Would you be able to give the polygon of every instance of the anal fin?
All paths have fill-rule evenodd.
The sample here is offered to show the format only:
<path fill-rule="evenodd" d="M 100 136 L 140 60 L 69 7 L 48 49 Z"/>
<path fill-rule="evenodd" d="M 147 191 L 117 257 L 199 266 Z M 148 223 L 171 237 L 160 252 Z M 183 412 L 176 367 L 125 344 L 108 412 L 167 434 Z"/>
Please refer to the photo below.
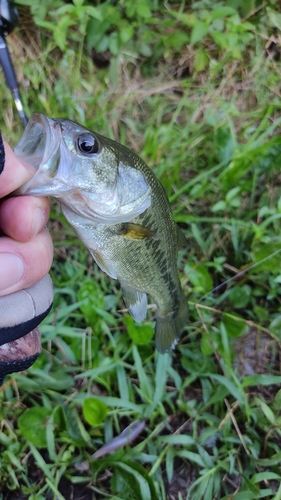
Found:
<path fill-rule="evenodd" d="M 170 350 L 174 349 L 177 344 L 182 332 L 188 321 L 188 305 L 186 297 L 183 294 L 178 307 L 176 311 L 172 311 L 165 316 L 161 316 L 159 313 L 156 320 L 156 334 L 155 341 L 157 350 L 161 353 L 169 352 Z"/>
<path fill-rule="evenodd" d="M 146 318 L 147 308 L 147 296 L 146 294 L 135 289 L 126 284 L 122 283 L 121 286 L 122 286 L 123 294 L 124 301 L 127 307 L 130 314 L 136 322 L 141 322 Z"/>

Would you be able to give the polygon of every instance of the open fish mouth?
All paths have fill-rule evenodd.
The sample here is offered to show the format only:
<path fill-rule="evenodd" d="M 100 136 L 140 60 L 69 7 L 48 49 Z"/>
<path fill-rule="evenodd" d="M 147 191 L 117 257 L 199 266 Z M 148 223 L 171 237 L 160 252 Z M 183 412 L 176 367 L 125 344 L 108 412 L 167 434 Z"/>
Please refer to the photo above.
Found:
<path fill-rule="evenodd" d="M 38 113 L 33 113 L 29 121 L 19 142 L 15 148 L 15 152 L 18 157 L 23 159 L 38 169 L 43 159 L 50 147 L 52 137 L 48 117 Z"/>
<path fill-rule="evenodd" d="M 61 192 L 68 189 L 63 179 L 57 177 L 60 160 L 60 147 L 62 139 L 60 124 L 40 113 L 33 113 L 26 127 L 22 136 L 14 150 L 16 156 L 31 164 L 37 170 L 34 175 L 29 181 L 19 188 L 15 194 L 27 195 L 55 195 L 58 190 Z"/>

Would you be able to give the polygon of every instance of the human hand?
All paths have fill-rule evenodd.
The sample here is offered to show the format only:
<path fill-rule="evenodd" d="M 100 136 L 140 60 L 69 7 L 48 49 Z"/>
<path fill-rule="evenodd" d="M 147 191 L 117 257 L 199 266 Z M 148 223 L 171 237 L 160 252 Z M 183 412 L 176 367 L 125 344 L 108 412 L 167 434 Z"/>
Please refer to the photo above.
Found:
<path fill-rule="evenodd" d="M 28 196 L 7 198 L 1 202 L 1 198 L 5 197 L 18 188 L 32 176 L 35 169 L 17 158 L 7 143 L 3 143 L 0 135 L 0 232 L 5 233 L 0 238 L 0 381 L 8 373 L 25 369 L 34 362 L 41 350 L 40 335 L 37 326 L 50 310 L 53 296 L 51 281 L 47 273 L 51 265 L 53 254 L 52 241 L 48 232 L 45 228 L 49 214 L 49 204 L 47 198 L 37 198 Z"/>

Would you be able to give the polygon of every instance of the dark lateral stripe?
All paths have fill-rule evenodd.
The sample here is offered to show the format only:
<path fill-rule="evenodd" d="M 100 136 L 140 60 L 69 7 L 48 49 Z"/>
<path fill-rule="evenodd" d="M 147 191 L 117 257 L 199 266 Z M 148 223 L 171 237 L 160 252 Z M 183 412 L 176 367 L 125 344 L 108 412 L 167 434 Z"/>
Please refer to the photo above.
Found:
<path fill-rule="evenodd" d="M 0 174 L 1 174 L 4 168 L 5 160 L 5 153 L 3 141 L 2 136 L 1 130 L 0 132 Z"/>
<path fill-rule="evenodd" d="M 47 310 L 33 318 L 21 324 L 7 327 L 0 327 L 0 346 L 4 344 L 18 339 L 30 332 L 37 327 L 48 314 L 52 307 L 52 303 Z"/>

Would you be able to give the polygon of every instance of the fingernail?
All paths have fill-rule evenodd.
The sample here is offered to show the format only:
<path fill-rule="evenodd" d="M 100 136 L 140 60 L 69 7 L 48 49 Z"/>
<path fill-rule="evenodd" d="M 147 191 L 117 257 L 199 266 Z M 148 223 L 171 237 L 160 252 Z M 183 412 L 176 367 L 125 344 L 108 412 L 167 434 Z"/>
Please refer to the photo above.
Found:
<path fill-rule="evenodd" d="M 0 174 L 1 174 L 4 168 L 5 160 L 5 153 L 3 141 L 1 131 L 0 132 Z"/>
<path fill-rule="evenodd" d="M 2 291 L 6 289 L 8 290 L 10 287 L 16 284 L 20 281 L 24 274 L 25 268 L 24 264 L 21 258 L 15 254 L 9 253 L 0 253 L 0 290 Z"/>
<path fill-rule="evenodd" d="M 46 220 L 44 212 L 41 208 L 37 207 L 36 206 L 33 210 L 32 215 L 32 221 L 31 238 L 32 238 L 40 232 L 43 228 L 45 226 Z"/>

